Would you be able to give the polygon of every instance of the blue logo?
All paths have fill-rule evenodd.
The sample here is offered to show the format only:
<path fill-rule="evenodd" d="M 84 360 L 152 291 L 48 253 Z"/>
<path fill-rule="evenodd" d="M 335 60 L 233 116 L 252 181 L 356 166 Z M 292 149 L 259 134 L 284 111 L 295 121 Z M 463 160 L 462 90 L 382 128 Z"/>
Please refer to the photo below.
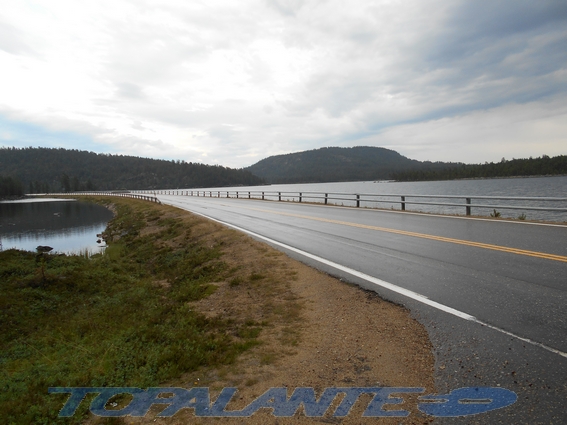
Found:
<path fill-rule="evenodd" d="M 492 387 L 470 387 L 454 390 L 446 395 L 435 395 L 421 396 L 418 400 L 425 401 L 432 401 L 432 403 L 418 403 L 418 410 L 429 415 L 440 417 L 451 417 L 473 415 L 508 406 L 514 403 L 517 399 L 517 394 L 504 388 Z"/>
<path fill-rule="evenodd" d="M 297 387 L 288 398 L 288 389 L 284 387 L 271 388 L 254 400 L 242 410 L 227 410 L 227 406 L 237 391 L 237 388 L 223 388 L 213 403 L 207 387 L 182 388 L 174 387 L 155 387 L 144 389 L 133 387 L 50 387 L 49 394 L 71 393 L 58 417 L 72 417 L 87 394 L 98 394 L 90 404 L 90 413 L 103 417 L 144 417 L 153 405 L 162 405 L 166 408 L 157 417 L 171 417 L 182 409 L 194 409 L 195 417 L 249 417 L 260 409 L 269 408 L 275 417 L 292 417 L 302 406 L 305 417 L 322 417 L 330 408 L 332 403 L 339 394 L 344 395 L 340 403 L 333 412 L 333 417 L 346 417 L 361 394 L 371 394 L 372 398 L 366 407 L 362 417 L 406 417 L 410 413 L 406 410 L 383 409 L 388 405 L 402 404 L 405 400 L 399 396 L 408 393 L 423 393 L 425 388 L 397 387 L 336 387 L 326 388 L 317 399 L 314 388 L 306 387 Z M 474 415 L 509 406 L 517 400 L 517 394 L 504 388 L 486 387 L 469 387 L 455 390 L 445 395 L 426 395 L 419 398 L 418 409 L 425 414 L 438 417 L 452 417 Z M 115 410 L 105 408 L 112 398 L 127 393 L 133 397 L 128 405 Z"/>

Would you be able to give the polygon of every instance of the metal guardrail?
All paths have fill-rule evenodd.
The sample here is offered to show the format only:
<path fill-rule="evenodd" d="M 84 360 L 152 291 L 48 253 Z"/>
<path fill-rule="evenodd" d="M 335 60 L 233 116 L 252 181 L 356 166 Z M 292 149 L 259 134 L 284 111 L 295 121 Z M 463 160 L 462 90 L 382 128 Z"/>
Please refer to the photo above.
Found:
<path fill-rule="evenodd" d="M 166 195 L 250 199 L 312 203 L 317 203 L 327 205 L 337 205 L 346 203 L 357 207 L 375 207 L 380 204 L 399 205 L 400 210 L 405 211 L 407 205 L 420 205 L 463 208 L 466 216 L 472 215 L 472 209 L 515 210 L 558 212 L 567 213 L 567 198 L 561 197 L 522 197 L 500 196 L 464 196 L 454 195 L 384 194 L 329 192 L 268 191 L 228 190 L 142 190 L 133 192 L 127 191 L 103 191 L 56 193 L 52 195 L 100 195 L 124 197 L 146 200 L 151 202 L 162 203 L 157 197 L 158 194 Z M 520 205 L 496 203 L 485 203 L 492 200 L 505 201 L 528 201 L 546 205 Z M 560 207 L 553 207 L 548 205 L 554 203 L 565 203 Z M 436 199 L 448 200 L 448 202 L 441 202 L 431 201 Z M 461 200 L 465 202 L 451 202 L 454 200 Z M 477 200 L 481 203 L 472 203 Z"/>
<path fill-rule="evenodd" d="M 112 196 L 125 197 L 144 200 L 161 204 L 161 201 L 155 196 L 150 196 L 143 194 L 126 191 L 98 191 L 96 192 L 75 192 L 55 193 L 51 193 L 48 195 L 87 195 Z"/>
<path fill-rule="evenodd" d="M 142 193 L 187 196 L 239 198 L 300 202 L 312 202 L 326 204 L 337 205 L 337 201 L 350 203 L 358 208 L 365 204 L 399 204 L 402 211 L 406 211 L 406 205 L 418 205 L 462 207 L 466 215 L 472 215 L 472 208 L 491 209 L 502 209 L 559 212 L 567 212 L 567 198 L 557 197 L 521 197 L 499 196 L 466 196 L 452 195 L 380 194 L 359 193 L 359 194 L 332 192 L 261 191 L 250 191 L 230 190 L 226 191 L 216 190 L 160 190 L 156 191 L 139 191 Z M 486 203 L 487 200 L 511 201 L 528 201 L 540 203 L 550 203 L 563 202 L 566 206 L 559 207 L 526 205 L 498 204 Z M 448 202 L 432 202 L 436 199 L 448 200 Z M 463 200 L 465 202 L 450 202 L 457 199 Z M 473 200 L 482 202 L 473 204 Z"/>

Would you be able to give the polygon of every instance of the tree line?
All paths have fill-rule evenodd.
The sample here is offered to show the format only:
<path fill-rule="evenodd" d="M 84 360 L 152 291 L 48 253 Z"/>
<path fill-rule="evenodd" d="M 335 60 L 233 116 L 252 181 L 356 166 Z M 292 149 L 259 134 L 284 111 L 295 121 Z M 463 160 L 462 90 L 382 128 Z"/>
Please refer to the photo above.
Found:
<path fill-rule="evenodd" d="M 216 187 L 263 184 L 263 180 L 246 170 L 183 161 L 161 160 L 121 155 L 99 154 L 91 152 L 58 148 L 25 148 L 3 147 L 0 151 L 0 171 L 21 182 L 28 193 L 69 192 L 87 190 L 114 190 L 127 189 L 138 190 L 147 189 Z"/>
<path fill-rule="evenodd" d="M 459 166 L 433 170 L 411 170 L 395 173 L 391 177 L 398 181 L 422 181 L 485 178 L 548 175 L 560 175 L 567 174 L 567 156 L 563 155 L 552 157 L 543 154 L 541 157 L 535 158 L 506 160 L 504 157 L 500 162 L 495 163 L 493 162 L 481 164 L 460 164 Z"/>
<path fill-rule="evenodd" d="M 21 197 L 24 193 L 24 189 L 22 184 L 19 180 L 9 176 L 0 176 L 0 199 L 13 198 Z"/>

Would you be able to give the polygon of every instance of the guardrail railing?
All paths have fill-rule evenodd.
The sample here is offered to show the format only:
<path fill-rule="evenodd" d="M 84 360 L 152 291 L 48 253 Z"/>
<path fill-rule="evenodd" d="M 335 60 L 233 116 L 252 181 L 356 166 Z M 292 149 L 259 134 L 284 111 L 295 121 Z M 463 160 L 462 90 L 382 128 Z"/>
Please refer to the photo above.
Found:
<path fill-rule="evenodd" d="M 161 201 L 155 196 L 148 195 L 134 192 L 124 191 L 95 191 L 91 192 L 73 192 L 55 193 L 51 193 L 47 195 L 87 195 L 112 196 L 125 197 L 144 200 L 161 204 Z"/>
<path fill-rule="evenodd" d="M 403 194 L 385 194 L 326 192 L 269 191 L 227 190 L 160 190 L 156 191 L 139 191 L 143 193 L 186 196 L 236 198 L 300 202 L 307 202 L 336 205 L 343 205 L 359 207 L 376 207 L 380 205 L 399 205 L 399 209 L 405 211 L 407 205 L 422 205 L 461 208 L 465 215 L 472 215 L 472 209 L 488 209 L 563 212 L 567 212 L 567 198 L 561 197 L 523 197 L 501 196 L 476 196 Z M 528 201 L 530 205 L 518 205 L 518 201 L 523 202 Z M 506 203 L 494 203 L 490 201 L 513 201 Z M 560 206 L 549 206 L 557 203 L 564 203 Z"/>
<path fill-rule="evenodd" d="M 468 196 L 450 195 L 391 194 L 324 192 L 272 191 L 226 190 L 143 190 L 141 191 L 101 191 L 57 193 L 51 195 L 100 195 L 126 197 L 145 200 L 162 204 L 156 195 L 168 195 L 266 200 L 308 203 L 317 203 L 327 205 L 339 205 L 372 208 L 398 208 L 404 212 L 409 205 L 417 205 L 445 207 L 452 208 L 455 213 L 463 212 L 468 216 L 472 215 L 473 209 L 490 210 L 513 210 L 540 211 L 560 213 L 567 213 L 567 197 L 523 197 L 501 196 L 480 196 L 474 195 Z M 529 206 L 518 202 L 529 203 Z M 502 204 L 501 201 L 510 201 Z M 490 201 L 500 201 L 495 203 Z"/>

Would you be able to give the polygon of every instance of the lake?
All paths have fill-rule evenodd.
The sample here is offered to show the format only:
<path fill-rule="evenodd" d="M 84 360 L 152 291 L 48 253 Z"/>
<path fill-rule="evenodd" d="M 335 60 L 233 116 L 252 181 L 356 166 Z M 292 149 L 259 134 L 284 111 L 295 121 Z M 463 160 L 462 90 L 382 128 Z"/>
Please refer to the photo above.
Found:
<path fill-rule="evenodd" d="M 468 196 L 545 197 L 567 198 L 567 176 L 554 176 L 548 177 L 508 178 L 441 181 L 415 182 L 348 182 L 275 185 L 223 188 L 207 188 L 198 190 L 225 191 L 229 190 L 250 191 L 312 192 L 361 194 L 428 195 L 448 195 L 463 196 L 458 200 L 453 200 L 438 198 L 426 201 L 432 202 L 455 203 L 464 203 L 464 198 Z M 502 217 L 516 218 L 523 213 L 528 220 L 543 220 L 559 222 L 567 222 L 567 212 L 553 212 L 526 210 L 508 210 L 497 208 Z M 406 209 L 408 210 L 447 214 L 465 214 L 464 207 L 417 205 L 407 204 Z M 484 208 L 474 208 L 474 203 L 481 204 L 503 204 L 504 201 L 483 201 L 473 199 L 473 205 L 472 214 L 488 216 L 493 210 Z M 400 203 L 376 202 L 361 203 L 362 207 L 394 209 L 400 209 Z M 505 201 L 507 205 L 537 206 L 546 206 L 542 203 L 534 201 L 511 201 Z M 567 201 L 547 203 L 548 206 L 567 209 Z M 356 205 L 353 201 L 340 201 L 346 206 Z M 311 199 L 304 196 L 304 201 L 322 202 L 321 200 Z M 195 188 L 183 189 L 178 190 L 197 190 Z M 282 197 L 291 201 L 291 198 Z"/>
<path fill-rule="evenodd" d="M 113 216 L 112 212 L 102 206 L 90 203 L 64 199 L 35 198 L 15 201 L 6 201 L 0 202 L 0 241 L 4 250 L 15 248 L 30 251 L 35 251 L 37 246 L 49 246 L 54 248 L 52 252 L 75 254 L 87 252 L 92 254 L 100 252 L 105 246 L 104 242 L 97 243 L 97 235 L 103 232 L 108 222 Z"/>

